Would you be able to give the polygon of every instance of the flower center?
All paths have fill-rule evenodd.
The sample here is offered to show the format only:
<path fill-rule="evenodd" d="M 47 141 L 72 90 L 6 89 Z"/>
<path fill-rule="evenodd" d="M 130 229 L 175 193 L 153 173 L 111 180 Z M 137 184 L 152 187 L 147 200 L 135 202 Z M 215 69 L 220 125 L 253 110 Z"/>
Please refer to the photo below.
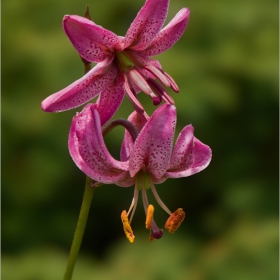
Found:
<path fill-rule="evenodd" d="M 170 215 L 164 227 L 171 233 L 175 232 L 178 228 L 182 222 L 185 216 L 184 212 L 181 207 L 173 213 L 172 213 L 162 201 L 159 196 L 152 181 L 148 172 L 140 171 L 136 176 L 136 180 L 135 185 L 134 194 L 131 205 L 127 213 L 124 209 L 121 215 L 124 231 L 129 241 L 133 244 L 135 237 L 132 230 L 130 225 L 136 209 L 138 200 L 139 191 L 143 192 L 142 193 L 142 197 L 143 205 L 146 216 L 146 220 L 145 224 L 147 229 L 150 229 L 150 234 L 149 241 L 151 242 L 154 238 L 159 239 L 163 236 L 163 230 L 158 227 L 155 222 L 153 217 L 154 211 L 154 206 L 148 203 L 147 190 L 151 188 L 155 198 L 160 206 Z M 128 219 L 129 215 L 131 217 Z"/>
<path fill-rule="evenodd" d="M 151 183 L 149 175 L 149 173 L 143 171 L 139 171 L 137 175 L 138 179 L 138 182 L 137 187 L 139 191 L 143 189 L 144 187 L 146 191 L 147 190 L 150 188 Z"/>
<path fill-rule="evenodd" d="M 135 185 L 134 194 L 131 205 L 127 213 L 124 209 L 121 215 L 123 226 L 124 231 L 128 240 L 133 244 L 135 237 L 132 230 L 131 225 L 130 225 L 135 212 L 137 206 L 138 200 L 139 191 L 143 192 L 142 193 L 142 198 L 144 209 L 146 216 L 146 220 L 145 225 L 147 229 L 150 229 L 150 234 L 149 241 L 151 242 L 154 238 L 159 239 L 163 236 L 163 230 L 158 227 L 155 222 L 153 217 L 154 213 L 154 206 L 148 203 L 147 190 L 151 188 L 155 198 L 160 206 L 170 215 L 166 222 L 165 227 L 170 233 L 174 233 L 178 228 L 184 219 L 185 217 L 185 213 L 182 208 L 177 209 L 174 213 L 170 211 L 160 198 L 157 192 L 148 172 L 140 171 L 136 176 L 136 180 Z M 128 219 L 129 215 L 131 217 Z"/>
<path fill-rule="evenodd" d="M 116 54 L 118 64 L 122 71 L 125 72 L 131 68 L 135 66 L 134 65 L 133 63 L 128 57 L 125 53 L 125 51 L 121 51 L 123 52 L 118 52 L 114 53 Z"/>
<path fill-rule="evenodd" d="M 115 60 L 117 65 L 119 69 L 123 74 L 125 79 L 124 87 L 127 94 L 132 103 L 137 111 L 142 114 L 144 113 L 144 109 L 138 99 L 136 95 L 139 91 L 141 91 L 148 95 L 152 100 L 154 105 L 160 104 L 162 100 L 173 105 L 174 101 L 161 84 L 154 79 L 158 79 L 164 86 L 172 88 L 175 92 L 179 92 L 179 89 L 174 80 L 165 72 L 161 69 L 155 66 L 154 65 L 153 61 L 148 58 L 139 59 L 136 54 L 129 50 L 124 50 L 120 52 L 115 51 Z"/>

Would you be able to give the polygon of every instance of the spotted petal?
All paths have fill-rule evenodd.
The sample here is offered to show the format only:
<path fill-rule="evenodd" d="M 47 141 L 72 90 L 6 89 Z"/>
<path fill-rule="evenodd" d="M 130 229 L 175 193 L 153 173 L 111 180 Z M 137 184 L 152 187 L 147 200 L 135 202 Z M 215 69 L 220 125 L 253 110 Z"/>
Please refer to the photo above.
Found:
<path fill-rule="evenodd" d="M 165 104 L 160 106 L 149 119 L 141 131 L 136 140 L 130 155 L 129 167 L 130 175 L 133 177 L 136 173 L 142 169 L 147 171 L 157 178 L 163 177 L 168 167 L 171 156 L 172 146 L 176 121 L 176 111 L 175 106 L 169 104 Z"/>
<path fill-rule="evenodd" d="M 173 178 L 186 177 L 192 175 L 201 171 L 206 168 L 209 164 L 211 160 L 212 154 L 210 147 L 204 144 L 193 136 L 193 129 L 192 125 L 187 125 L 181 132 L 177 139 L 168 169 L 164 177 Z"/>
<path fill-rule="evenodd" d="M 142 54 L 149 56 L 154 56 L 159 54 L 165 51 L 170 48 L 180 39 L 186 28 L 188 23 L 190 12 L 191 11 L 187 8 L 182 8 L 176 15 L 169 23 L 166 27 L 161 30 L 150 45 L 149 44 L 148 48 L 142 51 Z"/>
<path fill-rule="evenodd" d="M 119 71 L 116 76 L 113 82 L 110 86 L 100 93 L 99 97 L 97 101 L 97 109 L 100 115 L 101 125 L 103 126 L 109 120 L 110 120 L 117 110 L 121 104 L 125 93 L 124 88 L 124 78 L 123 74 Z"/>
<path fill-rule="evenodd" d="M 186 125 L 180 133 L 174 146 L 173 152 L 172 155 L 168 169 L 168 171 L 183 169 L 191 160 L 193 145 L 194 134 L 193 136 L 194 129 L 192 125 Z"/>
<path fill-rule="evenodd" d="M 91 62 L 100 62 L 104 60 L 104 59 L 113 55 L 113 50 L 120 48 L 120 39 L 117 35 L 110 31 L 96 24 L 90 20 L 86 18 L 80 16 L 74 15 L 65 15 L 63 21 L 63 27 L 65 32 L 69 38 L 75 48 L 82 57 L 87 60 Z"/>
<path fill-rule="evenodd" d="M 68 144 L 70 153 L 77 166 L 89 177 L 99 182 L 107 184 L 114 183 L 120 180 L 125 179 L 128 175 L 128 162 L 121 162 L 113 158 L 107 149 L 102 135 L 101 126 L 99 115 L 95 104 L 88 104 L 83 110 L 83 111 L 73 118 L 70 130 Z"/>
<path fill-rule="evenodd" d="M 124 44 L 124 48 L 128 47 L 134 50 L 144 50 L 152 41 L 158 33 L 162 27 L 165 21 L 167 14 L 169 4 L 169 0 L 147 0 L 143 7 L 141 9 L 132 23 L 126 34 Z"/>
<path fill-rule="evenodd" d="M 104 88 L 110 87 L 116 76 L 117 72 L 117 68 L 110 64 L 113 59 L 106 59 L 105 61 L 98 64 L 86 74 L 81 78 L 68 86 L 62 90 L 55 93 L 46 98 L 41 104 L 42 109 L 47 112 L 59 112 L 75 108 L 89 101 L 101 92 L 104 91 Z"/>

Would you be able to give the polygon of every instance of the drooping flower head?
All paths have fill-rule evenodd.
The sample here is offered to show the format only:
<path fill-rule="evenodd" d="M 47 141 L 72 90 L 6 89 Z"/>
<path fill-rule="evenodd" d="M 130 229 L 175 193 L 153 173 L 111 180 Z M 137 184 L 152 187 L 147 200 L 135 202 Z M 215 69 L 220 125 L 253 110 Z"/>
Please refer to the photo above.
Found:
<path fill-rule="evenodd" d="M 169 232 L 173 232 L 177 229 L 184 218 L 185 214 L 181 208 L 172 213 L 161 200 L 155 188 L 155 184 L 159 184 L 170 178 L 175 178 L 186 177 L 201 171 L 207 167 L 211 159 L 211 149 L 194 137 L 192 124 L 185 126 L 179 135 L 173 149 L 172 146 L 176 122 L 176 111 L 175 106 L 168 104 L 161 105 L 148 120 L 144 120 L 135 110 L 128 119 L 133 128 L 126 130 L 120 153 L 121 161 L 114 159 L 107 149 L 103 139 L 100 115 L 95 104 L 87 104 L 81 113 L 77 114 L 73 119 L 69 135 L 69 150 L 72 157 L 77 166 L 88 176 L 94 180 L 106 184 L 115 184 L 122 187 L 129 187 L 135 185 L 134 191 L 134 195 L 131 206 L 127 212 L 123 211 L 121 215 L 125 232 L 129 240 L 133 243 L 134 237 L 130 224 L 136 208 L 139 194 L 141 190 L 144 207 L 146 214 L 146 227 L 151 230 L 150 240 L 161 237 L 163 233 L 157 226 L 153 218 L 154 208 L 148 204 L 147 190 L 151 189 L 158 203 L 170 216 L 166 223 L 166 227 Z"/>
<path fill-rule="evenodd" d="M 162 28 L 166 18 L 169 4 L 169 0 L 147 0 L 142 8 L 137 15 L 124 37 L 118 36 L 112 32 L 98 25 L 86 18 L 75 15 L 66 15 L 63 20 L 63 28 L 66 34 L 81 57 L 87 61 L 97 63 L 96 66 L 81 78 L 65 88 L 53 94 L 44 100 L 41 105 L 43 110 L 49 112 L 59 112 L 77 107 L 89 101 L 94 97 L 99 95 L 97 102 L 97 107 L 100 113 L 101 123 L 104 124 L 112 117 L 122 102 L 125 92 L 135 108 L 140 114 L 146 115 L 143 107 L 137 97 L 137 93 L 142 91 L 151 97 L 154 104 L 159 104 L 162 100 L 173 105 L 173 101 L 162 85 L 172 88 L 175 92 L 179 91 L 178 87 L 173 79 L 167 73 L 162 70 L 159 62 L 150 58 L 165 51 L 175 44 L 182 35 L 187 25 L 189 17 L 189 9 L 185 8 L 181 9 L 168 25 Z"/>

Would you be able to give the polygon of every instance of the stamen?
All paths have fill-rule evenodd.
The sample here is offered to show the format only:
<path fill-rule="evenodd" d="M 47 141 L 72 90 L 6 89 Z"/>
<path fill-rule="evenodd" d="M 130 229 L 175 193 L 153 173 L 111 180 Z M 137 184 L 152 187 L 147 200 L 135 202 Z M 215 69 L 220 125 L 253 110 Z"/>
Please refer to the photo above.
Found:
<path fill-rule="evenodd" d="M 169 232 L 170 233 L 174 233 L 179 227 L 183 221 L 185 217 L 185 213 L 182 208 L 178 208 L 174 213 L 173 212 L 167 220 L 165 226 L 165 227 Z"/>
<path fill-rule="evenodd" d="M 175 104 L 174 100 L 172 98 L 162 86 L 154 80 L 152 79 L 148 79 L 147 81 L 150 86 L 164 101 L 173 105 Z"/>
<path fill-rule="evenodd" d="M 146 81 L 143 77 L 138 71 L 133 69 L 134 70 L 130 70 L 128 73 L 132 81 L 145 93 L 149 95 L 153 94 L 152 90 L 151 89 Z"/>
<path fill-rule="evenodd" d="M 152 182 L 150 186 L 155 198 L 158 203 L 162 208 L 164 210 L 170 215 L 172 215 L 172 213 L 163 202 L 160 198 L 153 183 Z"/>
<path fill-rule="evenodd" d="M 134 206 L 134 198 L 133 196 L 132 202 L 129 209 L 127 213 L 127 215 L 128 217 L 130 213 Z"/>
<path fill-rule="evenodd" d="M 132 229 L 129 223 L 126 211 L 124 209 L 121 214 L 121 218 L 123 225 L 124 232 L 128 240 L 132 243 L 134 242 L 135 237 L 133 233 Z"/>
<path fill-rule="evenodd" d="M 152 73 L 155 77 L 159 79 L 164 86 L 168 87 L 172 86 L 171 85 L 169 80 L 161 70 L 157 68 L 152 65 L 147 65 L 146 64 L 145 69 Z"/>
<path fill-rule="evenodd" d="M 147 211 L 146 220 L 146 228 L 149 229 L 151 228 L 151 226 L 153 218 L 154 210 L 154 206 L 150 204 L 148 207 Z"/>
<path fill-rule="evenodd" d="M 170 86 L 174 92 L 179 93 L 179 88 L 175 81 L 174 80 L 167 72 L 163 71 L 164 75 L 168 78 L 170 82 Z"/>
<path fill-rule="evenodd" d="M 138 198 L 139 191 L 138 190 L 137 185 L 135 185 L 134 192 L 134 196 L 132 202 L 132 203 L 128 212 L 128 216 L 129 215 L 131 210 L 132 208 L 132 212 L 129 220 L 129 223 L 131 223 L 136 209 L 137 208 Z"/>
<path fill-rule="evenodd" d="M 150 211 L 154 212 L 153 207 L 153 206 L 151 205 L 149 205 L 145 187 L 142 187 L 142 199 L 146 216 L 146 228 L 148 228 L 147 225 L 147 220 L 151 219 L 151 222 L 148 222 L 148 227 L 150 224 L 150 233 L 149 242 L 151 242 L 154 238 L 159 239 L 163 236 L 163 230 L 161 229 L 159 229 L 154 220 L 152 216 L 151 218 L 149 212 Z M 151 206 L 152 206 L 152 208 L 150 207 Z"/>
<path fill-rule="evenodd" d="M 144 111 L 145 113 L 144 108 L 136 96 L 132 91 L 129 84 L 128 79 L 126 75 L 124 75 L 125 81 L 124 86 L 125 92 L 126 90 L 127 95 L 134 107 L 136 111 L 143 115 Z"/>
<path fill-rule="evenodd" d="M 142 76 L 137 70 L 130 70 L 128 74 L 131 79 L 139 88 L 142 91 L 151 97 L 152 100 L 154 105 L 158 105 L 161 101 L 161 98 L 157 97 L 150 87 L 146 79 L 148 78 Z"/>

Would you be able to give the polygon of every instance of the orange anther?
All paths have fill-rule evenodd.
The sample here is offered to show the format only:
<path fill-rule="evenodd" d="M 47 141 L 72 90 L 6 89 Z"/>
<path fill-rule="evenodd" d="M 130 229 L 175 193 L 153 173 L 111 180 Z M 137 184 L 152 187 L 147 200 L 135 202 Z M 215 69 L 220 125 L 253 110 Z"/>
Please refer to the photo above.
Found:
<path fill-rule="evenodd" d="M 170 233 L 174 233 L 179 227 L 183 221 L 185 217 L 185 213 L 182 208 L 178 208 L 174 213 L 173 212 L 167 220 L 165 226 L 165 227 L 169 232 Z"/>
<path fill-rule="evenodd" d="M 132 243 L 134 242 L 135 237 L 133 233 L 132 229 L 129 223 L 127 215 L 127 213 L 124 209 L 121 214 L 121 218 L 123 225 L 124 232 L 128 240 Z"/>
<path fill-rule="evenodd" d="M 154 209 L 153 205 L 150 204 L 147 209 L 146 221 L 145 224 L 147 229 L 150 229 L 151 228 L 151 224 L 153 219 Z"/>

